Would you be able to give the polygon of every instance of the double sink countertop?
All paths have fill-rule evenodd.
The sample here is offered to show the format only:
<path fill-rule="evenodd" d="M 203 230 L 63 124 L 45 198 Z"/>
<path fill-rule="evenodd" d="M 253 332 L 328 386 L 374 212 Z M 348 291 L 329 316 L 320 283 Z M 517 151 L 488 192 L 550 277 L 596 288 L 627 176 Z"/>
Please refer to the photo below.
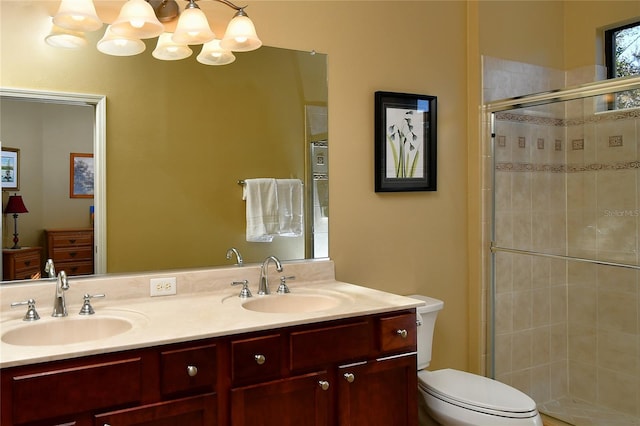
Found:
<path fill-rule="evenodd" d="M 0 293 L 0 368 L 79 357 L 84 356 L 244 333 L 408 309 L 423 305 L 422 301 L 335 280 L 333 261 L 327 260 L 283 262 L 284 270 L 281 274 L 270 268 L 269 275 L 271 294 L 262 296 L 256 295 L 260 265 L 125 275 L 110 275 L 82 278 L 70 277 L 70 288 L 65 294 L 68 316 L 63 318 L 52 318 L 51 314 L 55 290 L 55 280 L 43 280 L 0 286 Z M 56 344 L 56 333 L 66 328 L 62 323 L 84 321 L 92 323 L 96 330 L 76 343 L 66 343 L 64 333 L 58 338 L 62 344 Z M 150 297 L 150 278 L 175 277 L 177 282 L 177 295 Z M 29 327 L 41 328 L 47 335 L 33 344 L 11 344 L 4 341 L 12 333 L 14 337 L 22 333 L 27 337 L 30 333 Z M 36 308 L 42 319 L 31 322 L 21 321 L 26 311 L 26 305 L 10 309 L 10 303 L 35 298 Z M 121 319 L 127 322 L 127 330 L 102 338 L 100 327 L 110 319 Z M 87 316 L 79 315 L 84 294 L 106 294 L 105 298 L 91 299 L 95 314 Z M 281 275 L 294 275 L 296 279 L 287 281 L 291 294 L 280 295 L 276 293 Z M 249 280 L 249 288 L 254 296 L 247 299 L 238 297 L 242 286 L 231 286 L 231 282 Z"/>

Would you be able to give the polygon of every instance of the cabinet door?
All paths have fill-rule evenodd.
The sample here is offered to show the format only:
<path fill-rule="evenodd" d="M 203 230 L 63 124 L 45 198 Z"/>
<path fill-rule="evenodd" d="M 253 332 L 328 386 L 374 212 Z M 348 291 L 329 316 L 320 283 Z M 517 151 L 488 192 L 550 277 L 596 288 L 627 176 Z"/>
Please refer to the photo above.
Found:
<path fill-rule="evenodd" d="M 231 426 L 326 426 L 330 425 L 331 412 L 330 411 L 331 393 L 326 373 L 314 373 L 231 390 Z"/>
<path fill-rule="evenodd" d="M 411 355 L 386 358 L 339 368 L 339 374 L 337 379 L 338 395 L 338 409 L 339 426 L 417 426 L 417 378 L 416 355 Z"/>
<path fill-rule="evenodd" d="M 214 393 L 204 395 L 164 402 L 106 413 L 95 415 L 94 420 L 95 426 L 174 426 L 178 425 L 189 426 L 216 426 L 216 398 Z"/>

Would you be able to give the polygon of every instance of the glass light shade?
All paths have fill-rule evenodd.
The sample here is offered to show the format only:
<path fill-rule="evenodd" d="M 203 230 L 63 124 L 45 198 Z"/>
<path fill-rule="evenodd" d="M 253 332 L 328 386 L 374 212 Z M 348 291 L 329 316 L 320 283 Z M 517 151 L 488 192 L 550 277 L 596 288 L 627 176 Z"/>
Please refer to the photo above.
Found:
<path fill-rule="evenodd" d="M 161 60 L 179 60 L 191 56 L 192 50 L 186 45 L 177 43 L 172 40 L 172 33 L 165 33 L 161 34 L 158 40 L 156 47 L 152 53 L 152 56 Z"/>
<path fill-rule="evenodd" d="M 174 42 L 187 45 L 202 44 L 210 41 L 215 38 L 215 34 L 211 30 L 205 14 L 197 7 L 192 7 L 191 4 L 184 10 L 180 16 L 174 33 L 172 38 Z"/>
<path fill-rule="evenodd" d="M 103 53 L 114 56 L 132 56 L 141 53 L 146 49 L 146 45 L 140 40 L 112 33 L 110 25 L 106 31 L 104 36 L 97 44 L 97 49 Z"/>
<path fill-rule="evenodd" d="M 111 30 L 113 33 L 131 38 L 140 39 L 154 38 L 163 33 L 164 27 L 155 15 L 152 7 L 146 0 L 128 0 L 123 6 L 117 19 L 112 23 Z"/>
<path fill-rule="evenodd" d="M 62 0 L 58 11 L 53 18 L 54 24 L 62 28 L 75 31 L 95 31 L 101 28 L 103 24 L 97 14 L 92 0 Z"/>
<path fill-rule="evenodd" d="M 225 65 L 234 62 L 236 58 L 230 51 L 223 49 L 220 45 L 220 39 L 215 39 L 205 44 L 204 44 L 200 53 L 196 58 L 198 62 L 207 65 Z"/>
<path fill-rule="evenodd" d="M 59 27 L 54 24 L 50 33 L 45 38 L 45 42 L 52 47 L 72 49 L 81 48 L 85 47 L 88 43 L 83 32 L 69 30 Z"/>
<path fill-rule="evenodd" d="M 223 48 L 231 51 L 242 52 L 255 50 L 262 46 L 262 42 L 258 37 L 253 23 L 245 13 L 241 9 L 229 23 L 222 41 L 221 45 Z"/>

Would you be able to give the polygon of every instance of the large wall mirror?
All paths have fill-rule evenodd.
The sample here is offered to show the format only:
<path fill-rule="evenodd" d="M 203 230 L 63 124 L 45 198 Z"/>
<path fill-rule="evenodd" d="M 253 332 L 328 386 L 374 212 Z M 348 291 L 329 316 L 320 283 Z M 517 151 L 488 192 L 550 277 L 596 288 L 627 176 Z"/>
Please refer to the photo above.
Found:
<path fill-rule="evenodd" d="M 90 227 L 90 205 L 95 205 L 94 226 L 104 226 L 95 234 L 107 255 L 96 264 L 96 272 L 117 273 L 204 267 L 233 264 L 224 257 L 228 248 L 237 247 L 247 263 L 259 262 L 273 254 L 285 260 L 328 256 L 327 137 L 327 90 L 326 55 L 268 47 L 238 55 L 236 62 L 219 68 L 199 64 L 192 58 L 171 64 L 151 58 L 152 42 L 148 42 L 146 54 L 125 58 L 108 57 L 90 48 L 82 52 L 59 51 L 40 45 L 37 36 L 19 37 L 22 32 L 40 30 L 32 23 L 40 2 L 2 3 L 2 31 L 16 31 L 17 45 L 3 50 L 0 83 L 5 89 L 43 92 L 99 94 L 106 114 L 104 128 L 94 127 L 97 107 L 89 102 L 48 102 L 46 109 L 55 105 L 65 111 L 53 113 L 66 116 L 75 109 L 90 120 L 89 131 L 104 132 L 104 152 L 94 151 L 96 182 L 103 178 L 103 188 L 96 188 L 98 198 L 90 200 L 69 199 L 69 153 L 86 149 L 64 146 L 60 161 L 42 151 L 41 163 L 29 165 L 25 151 L 22 156 L 22 169 L 26 176 L 26 167 L 42 168 L 48 162 L 61 162 L 66 174 L 47 180 L 57 180 L 67 190 L 56 197 L 26 195 L 33 183 L 21 178 L 20 191 L 30 212 L 19 217 L 20 241 L 25 245 L 43 245 L 43 230 L 52 227 Z M 303 237 L 279 237 L 270 244 L 245 241 L 245 203 L 238 181 L 259 177 L 302 179 L 305 198 L 305 231 Z M 58 203 L 66 206 L 68 219 L 77 215 L 77 221 L 31 224 L 36 215 L 45 216 L 47 206 Z M 5 213 L 3 223 L 4 247 L 12 238 L 13 218 Z M 70 123 L 54 138 L 42 136 L 42 140 L 74 139 Z M 17 145 L 3 134 L 0 140 L 3 146 Z M 48 69 L 45 80 L 37 73 L 23 70 Z M 25 109 L 26 100 L 6 100 Z M 37 204 L 43 204 L 43 212 L 31 215 Z M 3 133 L 5 114 L 11 113 L 2 105 Z M 316 169 L 318 157 L 322 159 L 321 171 Z M 23 55 L 26 50 L 44 55 Z M 10 192 L 4 191 L 3 207 Z"/>

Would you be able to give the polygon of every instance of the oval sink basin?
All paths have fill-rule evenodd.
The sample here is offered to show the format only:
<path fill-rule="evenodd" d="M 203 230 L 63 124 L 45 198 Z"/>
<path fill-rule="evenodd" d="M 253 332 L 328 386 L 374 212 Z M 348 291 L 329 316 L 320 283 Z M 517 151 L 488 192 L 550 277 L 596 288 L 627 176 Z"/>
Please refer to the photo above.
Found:
<path fill-rule="evenodd" d="M 308 294 L 300 294 L 291 293 L 287 294 L 276 294 L 252 298 L 242 304 L 243 308 L 248 310 L 269 313 L 299 313 L 312 312 L 330 309 L 338 305 L 341 301 L 334 297 L 324 295 Z"/>
<path fill-rule="evenodd" d="M 8 344 L 23 346 L 37 346 L 60 345 L 79 343 L 107 338 L 129 331 L 132 327 L 132 323 L 126 319 L 114 317 L 89 317 L 83 318 L 75 317 L 73 318 L 53 318 L 29 323 L 25 323 L 2 334 L 2 341 Z"/>

